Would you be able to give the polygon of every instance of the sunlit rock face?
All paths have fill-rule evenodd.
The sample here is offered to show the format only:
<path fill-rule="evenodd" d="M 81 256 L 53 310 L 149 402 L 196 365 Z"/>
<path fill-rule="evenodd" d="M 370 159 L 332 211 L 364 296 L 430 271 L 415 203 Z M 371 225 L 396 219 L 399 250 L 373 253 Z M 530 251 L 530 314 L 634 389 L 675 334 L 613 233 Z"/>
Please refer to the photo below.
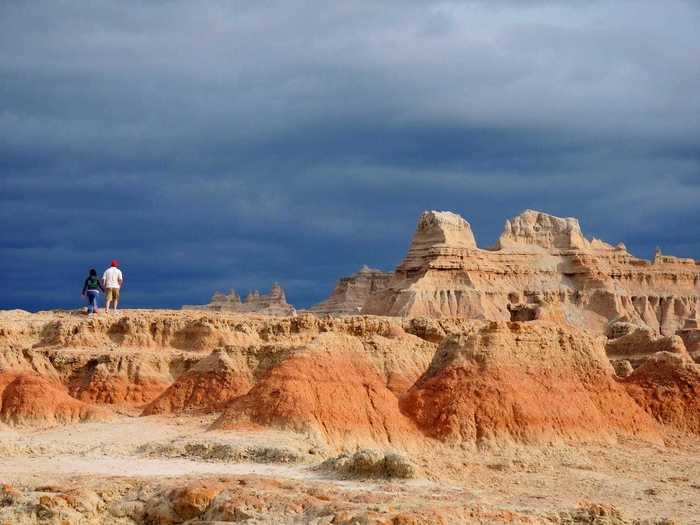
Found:
<path fill-rule="evenodd" d="M 527 210 L 516 217 L 505 222 L 504 230 L 499 239 L 497 246 L 501 249 L 516 246 L 520 248 L 524 246 L 530 246 L 542 248 L 546 250 L 561 249 L 587 249 L 592 246 L 582 233 L 578 220 L 574 218 L 561 218 L 532 210 Z"/>
<path fill-rule="evenodd" d="M 477 246 L 469 223 L 454 213 L 430 211 L 422 213 L 407 254 L 384 288 L 371 294 L 362 308 L 362 313 L 397 316 L 462 317 L 493 320 L 511 320 L 530 311 L 532 319 L 557 319 L 604 334 L 608 332 L 608 324 L 620 319 L 665 335 L 673 335 L 690 321 L 698 318 L 700 295 L 700 265 L 697 261 L 664 255 L 658 252 L 652 261 L 637 258 L 630 254 L 622 243 L 614 246 L 600 240 L 585 238 L 577 219 L 556 217 L 542 212 L 527 210 L 506 222 L 503 231 L 494 249 L 482 249 Z"/>

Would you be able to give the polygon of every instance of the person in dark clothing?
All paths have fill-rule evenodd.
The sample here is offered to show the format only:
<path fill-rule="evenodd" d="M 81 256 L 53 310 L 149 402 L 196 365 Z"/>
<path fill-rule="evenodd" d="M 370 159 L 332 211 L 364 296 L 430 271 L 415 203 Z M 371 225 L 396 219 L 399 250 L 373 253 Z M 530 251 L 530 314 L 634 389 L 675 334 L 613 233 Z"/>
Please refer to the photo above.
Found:
<path fill-rule="evenodd" d="M 88 276 L 85 281 L 82 291 L 82 295 L 87 297 L 88 303 L 88 315 L 97 312 L 97 298 L 100 292 L 104 290 L 103 286 L 98 277 L 95 269 L 91 269 Z"/>

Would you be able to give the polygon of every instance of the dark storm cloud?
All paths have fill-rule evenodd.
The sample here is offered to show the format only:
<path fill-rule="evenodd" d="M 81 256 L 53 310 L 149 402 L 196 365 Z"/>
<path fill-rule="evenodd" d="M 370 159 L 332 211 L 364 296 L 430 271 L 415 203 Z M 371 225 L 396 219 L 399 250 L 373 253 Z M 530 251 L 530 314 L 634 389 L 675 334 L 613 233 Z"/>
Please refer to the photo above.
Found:
<path fill-rule="evenodd" d="M 213 289 L 265 287 L 276 278 L 286 285 L 291 300 L 304 306 L 323 297 L 336 278 L 366 263 L 390 269 L 403 255 L 419 212 L 426 208 L 456 210 L 471 222 L 482 247 L 494 242 L 505 219 L 527 207 L 567 216 L 579 216 L 587 233 L 615 242 L 622 240 L 640 256 L 649 256 L 657 243 L 667 252 L 700 258 L 700 244 L 694 226 L 700 218 L 700 67 L 700 8 L 693 2 L 572 1 L 376 2 L 174 2 L 4 2 L 0 7 L 0 266 L 0 307 L 73 306 L 84 270 L 119 256 L 127 274 L 130 305 L 172 305 L 205 300 Z"/>

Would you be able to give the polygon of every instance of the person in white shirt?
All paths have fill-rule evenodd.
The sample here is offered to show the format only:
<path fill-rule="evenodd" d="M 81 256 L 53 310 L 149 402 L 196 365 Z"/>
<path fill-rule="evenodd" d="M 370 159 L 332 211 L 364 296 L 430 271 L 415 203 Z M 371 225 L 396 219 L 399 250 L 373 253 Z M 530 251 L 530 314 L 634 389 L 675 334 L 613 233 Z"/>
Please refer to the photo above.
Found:
<path fill-rule="evenodd" d="M 113 304 L 113 310 L 117 310 L 120 294 L 120 289 L 123 284 L 123 275 L 121 271 L 117 266 L 117 261 L 112 259 L 111 267 L 106 270 L 103 275 L 102 280 L 103 285 L 106 290 L 106 302 L 105 309 L 108 314 L 111 302 Z"/>

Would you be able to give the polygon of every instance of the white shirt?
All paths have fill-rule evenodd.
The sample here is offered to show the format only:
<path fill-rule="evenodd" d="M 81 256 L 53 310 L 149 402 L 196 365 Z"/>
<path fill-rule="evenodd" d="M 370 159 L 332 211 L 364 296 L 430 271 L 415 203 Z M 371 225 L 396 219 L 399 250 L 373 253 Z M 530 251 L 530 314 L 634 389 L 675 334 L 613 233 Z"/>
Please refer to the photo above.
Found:
<path fill-rule="evenodd" d="M 105 288 L 120 288 L 120 282 L 123 278 L 121 270 L 115 267 L 110 267 L 104 272 L 103 277 L 104 284 Z"/>

